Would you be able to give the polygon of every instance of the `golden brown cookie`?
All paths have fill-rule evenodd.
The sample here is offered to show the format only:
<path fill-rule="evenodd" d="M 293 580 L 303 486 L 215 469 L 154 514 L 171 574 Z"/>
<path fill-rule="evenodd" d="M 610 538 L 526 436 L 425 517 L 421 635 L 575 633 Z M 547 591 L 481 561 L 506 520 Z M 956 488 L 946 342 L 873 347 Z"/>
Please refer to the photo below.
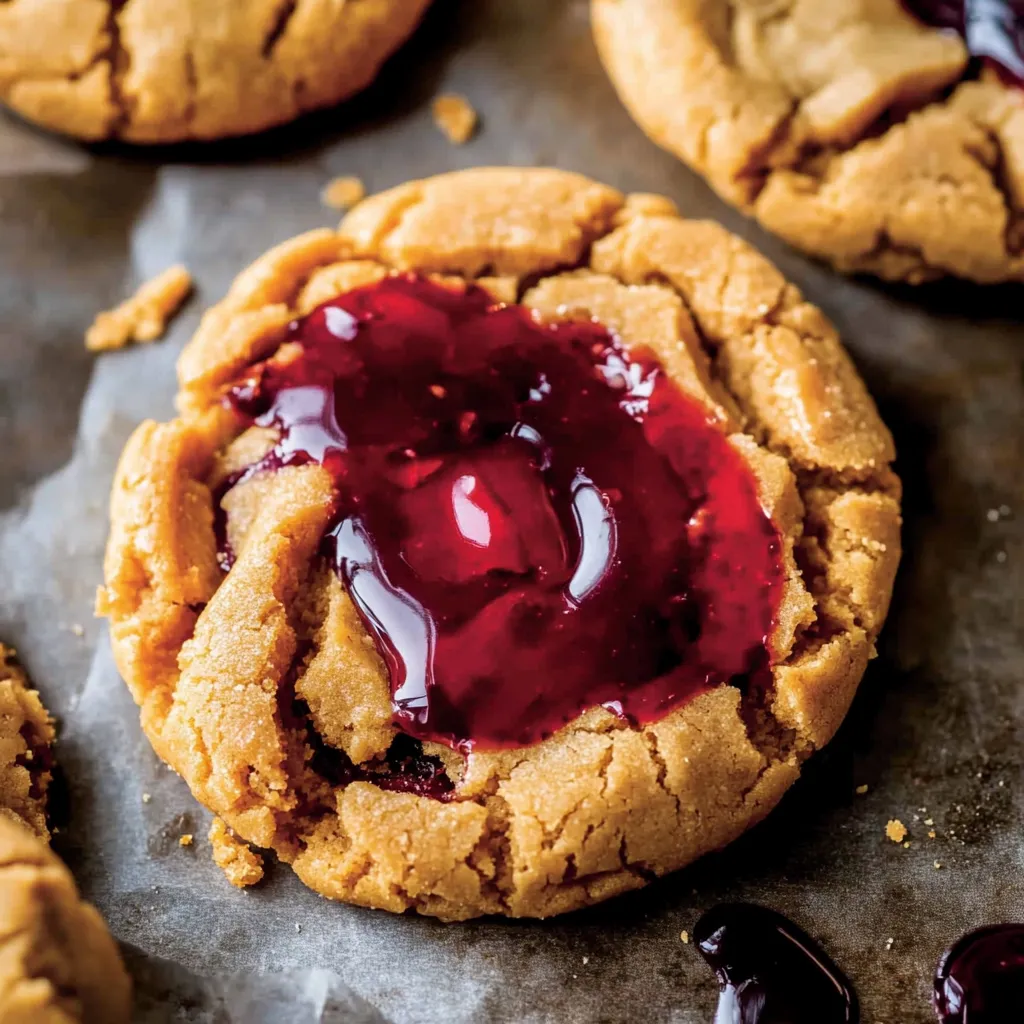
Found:
<path fill-rule="evenodd" d="M 36 691 L 31 689 L 24 673 L 15 661 L 13 651 L 0 644 L 0 812 L 19 819 L 44 840 L 50 839 L 46 821 L 46 797 L 50 781 L 54 732 L 52 722 Z"/>
<path fill-rule="evenodd" d="M 130 980 L 121 961 L 119 952 L 96 908 L 81 900 L 70 872 L 37 836 L 32 835 L 23 824 L 0 814 L 0 905 L 3 909 L 0 943 L 0 1018 L 7 1024 L 127 1024 L 130 1012 Z"/>
<path fill-rule="evenodd" d="M 288 861 L 306 883 L 329 897 L 395 911 L 414 910 L 452 920 L 487 913 L 546 917 L 632 889 L 731 841 L 768 813 L 799 774 L 801 762 L 830 739 L 850 704 L 887 611 L 899 550 L 899 483 L 891 471 L 892 441 L 830 323 L 758 253 L 714 223 L 686 220 L 662 197 L 622 194 L 575 174 L 554 170 L 476 169 L 407 184 L 361 202 L 336 230 L 316 230 L 278 246 L 238 276 L 225 299 L 208 311 L 179 361 L 178 420 L 140 425 L 122 456 L 112 493 L 111 532 L 97 610 L 109 618 L 116 661 L 141 709 L 142 726 L 156 750 L 236 835 Z M 571 328 L 618 339 L 620 359 L 656 359 L 681 407 L 701 409 L 697 433 L 750 480 L 751 499 L 777 535 L 778 597 L 759 684 L 703 686 L 669 711 L 634 719 L 592 706 L 547 738 L 518 747 L 424 741 L 419 755 L 396 726 L 412 720 L 394 711 L 383 642 L 370 636 L 359 584 L 343 585 L 324 552 L 339 493 L 325 462 L 279 459 L 284 427 L 241 415 L 238 401 L 260 382 L 311 364 L 296 332 L 313 325 L 346 338 L 351 320 L 338 303 L 374 302 L 390 288 L 403 308 L 420 309 L 416 295 L 442 293 L 460 316 L 465 296 L 481 297 L 471 281 L 493 296 L 489 309 L 538 331 Z M 388 788 L 387 772 L 425 769 L 443 774 L 446 791 Z M 374 404 L 366 409 L 399 418 L 403 399 Z M 450 388 L 431 384 L 434 399 L 447 402 Z"/>
<path fill-rule="evenodd" d="M 89 140 L 119 138 L 138 143 L 160 143 L 241 135 L 285 123 L 310 110 L 334 104 L 368 86 L 385 59 L 409 36 L 430 0 L 130 0 L 8 0 L 0 5 L 0 99 L 21 115 L 53 130 Z"/>
<path fill-rule="evenodd" d="M 745 0 L 592 0 L 593 28 L 601 58 L 628 111 L 653 140 L 695 168 L 722 195 L 790 243 L 843 269 L 914 282 L 951 274 L 984 283 L 1024 279 L 1024 89 L 1005 84 L 993 69 L 977 73 L 959 36 L 917 22 L 897 0 Z"/>

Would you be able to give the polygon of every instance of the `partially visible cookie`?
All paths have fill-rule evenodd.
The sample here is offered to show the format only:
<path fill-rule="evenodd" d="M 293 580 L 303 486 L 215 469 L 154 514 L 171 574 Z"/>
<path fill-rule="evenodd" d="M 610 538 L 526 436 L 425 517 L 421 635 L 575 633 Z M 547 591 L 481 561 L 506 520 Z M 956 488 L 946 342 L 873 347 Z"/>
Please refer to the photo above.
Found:
<path fill-rule="evenodd" d="M 130 1012 L 130 982 L 115 943 L 96 909 L 81 900 L 70 872 L 37 836 L 32 835 L 21 823 L 0 814 L 0 993 L 0 1019 L 7 1024 L 127 1024 Z"/>
<path fill-rule="evenodd" d="M 984 283 L 1024 279 L 1024 89 L 987 66 L 980 73 L 961 37 L 933 26 L 954 22 L 962 5 L 884 0 L 721 0 L 592 0 L 593 28 L 601 58 L 630 114 L 653 140 L 691 165 L 722 195 L 790 243 L 843 269 L 914 283 L 949 274 Z M 996 3 L 979 12 L 978 41 L 1014 31 L 1009 19 L 1017 17 L 1019 39 L 1024 18 Z M 907 13 L 911 7 L 929 24 Z M 1005 54 L 1013 49 L 1007 34 Z"/>
<path fill-rule="evenodd" d="M 243 135 L 289 121 L 308 110 L 331 105 L 363 89 L 374 78 L 381 64 L 413 31 L 430 0 L 132 0 L 131 4 L 99 0 L 8 0 L 0 5 L 0 99 L 21 115 L 53 130 L 89 140 L 116 138 L 147 144 Z"/>
<path fill-rule="evenodd" d="M 49 840 L 49 833 L 46 822 L 46 796 L 51 777 L 51 745 L 55 737 L 52 722 L 36 691 L 30 688 L 26 676 L 15 660 L 13 651 L 0 643 L 0 813 L 18 818 L 42 839 Z"/>
<path fill-rule="evenodd" d="M 51 745 L 55 736 L 51 719 L 8 648 L 0 644 L 0 910 L 0 1019 L 7 1024 L 125 1024 L 130 1013 L 130 982 L 116 946 L 97 910 L 81 900 L 70 872 L 47 847 L 46 798 L 51 775 Z"/>

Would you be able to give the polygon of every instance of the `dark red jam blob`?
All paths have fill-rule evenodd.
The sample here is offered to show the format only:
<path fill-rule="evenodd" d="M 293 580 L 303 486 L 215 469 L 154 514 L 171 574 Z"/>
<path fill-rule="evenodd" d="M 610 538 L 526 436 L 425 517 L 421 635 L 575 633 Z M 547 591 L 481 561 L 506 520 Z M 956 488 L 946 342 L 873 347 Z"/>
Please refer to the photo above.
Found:
<path fill-rule="evenodd" d="M 470 750 L 533 744 L 589 708 L 601 704 L 634 721 L 650 721 L 710 686 L 744 683 L 768 667 L 767 647 L 782 582 L 779 535 L 760 504 L 753 474 L 702 405 L 677 389 L 650 355 L 629 354 L 605 329 L 590 321 L 541 325 L 522 307 L 498 305 L 476 286 L 456 291 L 414 276 L 394 276 L 333 300 L 292 325 L 287 340 L 299 347 L 296 359 L 266 362 L 228 398 L 247 421 L 278 429 L 281 439 L 267 457 L 230 481 L 280 466 L 319 462 L 332 473 L 337 487 L 336 510 L 324 545 L 390 670 L 395 723 L 404 733 Z"/>
<path fill-rule="evenodd" d="M 1019 86 L 1024 86 L 1024 0 L 903 0 L 905 6 L 911 14 L 927 25 L 956 31 L 964 38 L 968 51 L 972 56 L 993 64 L 1006 79 Z"/>
<path fill-rule="evenodd" d="M 1007 1024 L 1011 1021 L 1024 1021 L 1024 924 L 1003 924 L 983 928 L 967 934 L 945 953 L 937 967 L 934 990 L 934 1004 L 941 1024 Z"/>
<path fill-rule="evenodd" d="M 382 789 L 394 792 L 410 793 L 445 802 L 452 797 L 454 786 L 440 758 L 424 754 L 421 742 L 407 735 L 397 734 L 384 759 L 367 766 L 356 765 L 341 751 L 327 746 L 315 736 L 310 738 L 314 753 L 312 768 L 335 785 L 345 786 L 358 781 L 371 783 Z"/>
<path fill-rule="evenodd" d="M 704 914 L 695 927 L 694 939 L 700 954 L 718 977 L 720 994 L 715 1024 L 855 1024 L 859 1019 L 858 1003 L 852 985 L 819 946 L 797 926 L 778 913 L 752 904 L 720 904 Z"/>

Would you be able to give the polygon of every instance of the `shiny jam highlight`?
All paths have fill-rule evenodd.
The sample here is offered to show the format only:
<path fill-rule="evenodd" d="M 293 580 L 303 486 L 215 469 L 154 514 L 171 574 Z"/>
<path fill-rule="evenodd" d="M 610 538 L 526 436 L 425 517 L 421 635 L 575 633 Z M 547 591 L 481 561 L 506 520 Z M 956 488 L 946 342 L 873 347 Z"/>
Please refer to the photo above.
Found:
<path fill-rule="evenodd" d="M 768 642 L 782 586 L 779 534 L 759 502 L 755 478 L 703 405 L 677 389 L 651 355 L 627 351 L 607 330 L 590 320 L 541 324 L 523 307 L 500 305 L 474 285 L 456 290 L 407 274 L 341 295 L 291 326 L 287 341 L 298 348 L 296 358 L 262 363 L 227 399 L 249 423 L 277 429 L 279 441 L 265 457 L 228 483 L 287 465 L 322 464 L 334 477 L 337 504 L 324 546 L 390 672 L 395 725 L 404 733 L 464 750 L 515 747 L 544 739 L 588 708 L 601 705 L 634 722 L 649 722 L 710 687 L 729 682 L 742 687 L 768 668 Z"/>

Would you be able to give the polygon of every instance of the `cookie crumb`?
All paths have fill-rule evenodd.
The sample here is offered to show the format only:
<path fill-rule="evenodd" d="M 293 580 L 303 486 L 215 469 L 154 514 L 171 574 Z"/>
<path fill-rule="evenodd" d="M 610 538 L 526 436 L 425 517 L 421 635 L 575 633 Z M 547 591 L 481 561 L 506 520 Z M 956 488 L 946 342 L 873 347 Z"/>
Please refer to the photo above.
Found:
<path fill-rule="evenodd" d="M 78 623 L 74 623 L 70 626 L 70 630 L 75 636 L 80 637 L 84 636 L 85 632 L 84 627 Z"/>
<path fill-rule="evenodd" d="M 934 821 L 933 819 L 929 817 L 924 820 L 925 825 L 930 827 L 934 825 Z"/>
<path fill-rule="evenodd" d="M 461 145 L 467 142 L 473 135 L 477 125 L 478 116 L 476 111 L 466 98 L 457 94 L 443 94 L 434 100 L 432 108 L 434 123 L 453 145 Z"/>
<path fill-rule="evenodd" d="M 144 792 L 141 797 L 143 804 L 149 804 L 152 798 L 150 793 Z"/>
<path fill-rule="evenodd" d="M 907 841 L 902 844 L 905 850 L 906 849 L 910 849 L 912 844 L 911 841 Z"/>
<path fill-rule="evenodd" d="M 894 937 L 889 937 L 886 941 L 885 945 L 885 949 L 889 952 L 892 948 L 894 943 Z"/>
<path fill-rule="evenodd" d="M 361 179 L 355 176 L 341 176 L 333 179 L 321 190 L 321 201 L 325 206 L 342 211 L 347 210 L 357 204 L 365 197 L 366 189 Z"/>
<path fill-rule="evenodd" d="M 890 840 L 896 843 L 902 843 L 905 839 L 908 833 L 906 826 L 898 819 L 891 819 L 886 823 L 885 834 Z"/>
<path fill-rule="evenodd" d="M 935 839 L 936 837 L 936 831 L 933 829 L 927 833 L 929 839 Z"/>
<path fill-rule="evenodd" d="M 233 833 L 221 818 L 215 817 L 211 825 L 208 836 L 213 849 L 212 855 L 215 863 L 224 873 L 229 883 L 238 888 L 244 888 L 260 881 L 264 874 L 262 857 L 256 853 L 242 840 Z"/>
<path fill-rule="evenodd" d="M 863 795 L 867 793 L 869 788 L 867 784 L 863 784 L 856 787 L 855 792 L 858 795 Z"/>
<path fill-rule="evenodd" d="M 582 959 L 582 963 L 585 965 L 589 963 L 589 956 L 584 956 Z"/>
<path fill-rule="evenodd" d="M 179 845 L 183 847 L 188 847 L 192 845 L 194 837 L 191 833 L 187 833 L 182 835 L 179 839 Z"/>
<path fill-rule="evenodd" d="M 296 932 L 297 933 L 301 933 L 302 927 L 300 923 L 295 923 L 294 927 Z"/>
<path fill-rule="evenodd" d="M 995 522 L 999 521 L 1000 517 L 1000 513 L 998 509 L 994 508 L 990 508 L 986 514 L 987 520 L 990 522 Z"/>
<path fill-rule="evenodd" d="M 167 323 L 179 308 L 192 289 L 192 277 L 183 265 L 175 265 L 140 286 L 133 296 L 112 310 L 99 313 L 86 333 L 85 344 L 90 351 L 101 351 L 120 348 L 131 342 L 150 342 L 163 335 Z"/>
<path fill-rule="evenodd" d="M 942 864 L 937 860 L 936 859 L 933 863 L 936 870 L 940 870 L 942 868 Z"/>
<path fill-rule="evenodd" d="M 689 935 L 687 931 L 683 930 L 680 934 L 681 941 L 685 944 L 689 944 Z"/>

